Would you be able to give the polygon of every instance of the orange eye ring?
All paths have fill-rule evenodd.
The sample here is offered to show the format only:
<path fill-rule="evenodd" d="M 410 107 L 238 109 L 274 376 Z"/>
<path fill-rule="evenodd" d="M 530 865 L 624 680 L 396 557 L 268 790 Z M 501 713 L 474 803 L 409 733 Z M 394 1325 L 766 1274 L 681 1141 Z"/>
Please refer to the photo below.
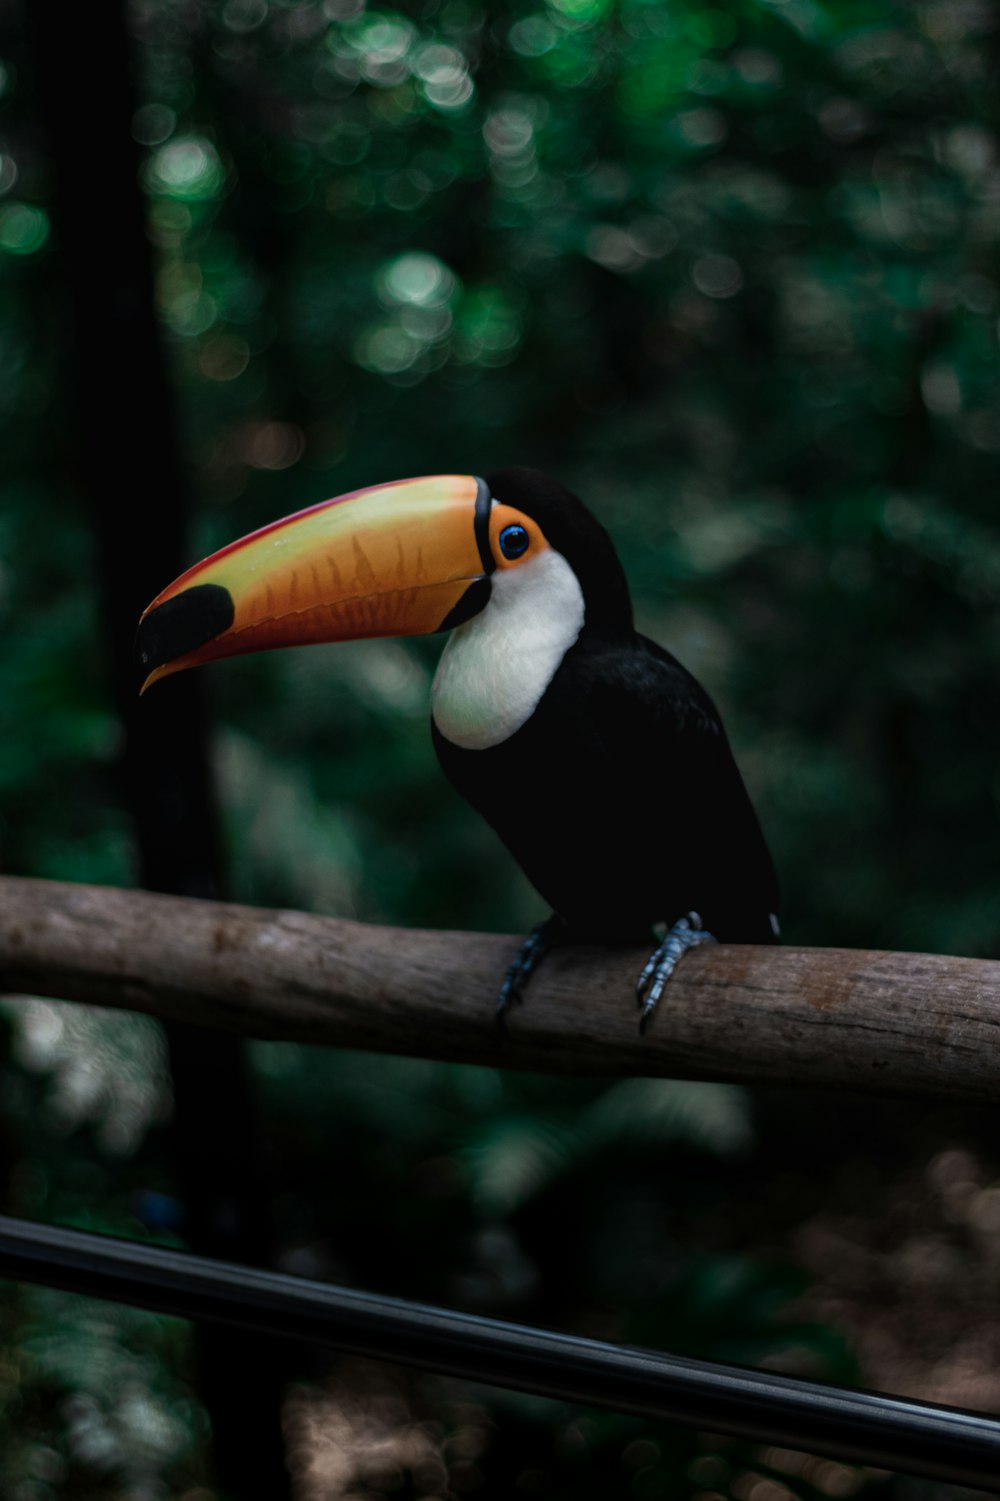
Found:
<path fill-rule="evenodd" d="M 528 561 L 549 545 L 537 524 L 530 517 L 510 506 L 495 501 L 490 514 L 490 548 L 497 569 L 510 569 Z"/>

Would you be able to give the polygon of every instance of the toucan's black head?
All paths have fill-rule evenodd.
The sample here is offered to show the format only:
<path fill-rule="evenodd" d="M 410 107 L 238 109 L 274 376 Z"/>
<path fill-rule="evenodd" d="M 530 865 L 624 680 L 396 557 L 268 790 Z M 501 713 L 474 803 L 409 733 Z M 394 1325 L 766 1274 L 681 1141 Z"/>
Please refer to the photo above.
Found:
<path fill-rule="evenodd" d="M 485 477 L 492 498 L 503 505 L 515 508 L 535 521 L 550 546 L 565 557 L 577 578 L 584 597 L 587 626 L 631 631 L 633 624 L 632 607 L 625 575 L 609 535 L 587 508 L 574 494 L 549 476 L 530 468 L 510 467 L 493 471 Z"/>

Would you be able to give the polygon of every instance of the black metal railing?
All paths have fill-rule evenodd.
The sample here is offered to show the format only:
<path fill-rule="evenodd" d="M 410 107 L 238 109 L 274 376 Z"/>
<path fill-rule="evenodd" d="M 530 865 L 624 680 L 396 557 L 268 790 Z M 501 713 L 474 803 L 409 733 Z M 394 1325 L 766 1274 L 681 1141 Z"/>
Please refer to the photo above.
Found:
<path fill-rule="evenodd" d="M 257 1335 L 332 1347 L 344 1353 L 384 1359 L 456 1377 L 826 1454 L 837 1459 L 1000 1492 L 1000 1420 L 970 1411 L 788 1377 L 768 1372 L 612 1344 L 500 1321 L 63 1227 L 35 1224 L 0 1215 L 0 1275 L 113 1300 Z"/>

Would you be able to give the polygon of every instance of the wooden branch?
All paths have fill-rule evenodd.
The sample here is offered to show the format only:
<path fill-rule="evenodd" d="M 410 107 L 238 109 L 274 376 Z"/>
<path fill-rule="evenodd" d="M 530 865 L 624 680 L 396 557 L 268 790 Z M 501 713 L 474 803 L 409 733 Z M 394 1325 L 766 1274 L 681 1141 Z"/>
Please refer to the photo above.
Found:
<path fill-rule="evenodd" d="M 707 945 L 684 956 L 645 1038 L 638 1035 L 633 983 L 646 956 L 642 951 L 571 947 L 549 956 L 503 1035 L 493 1020 L 494 995 L 519 940 L 499 935 L 394 929 L 290 911 L 271 911 L 125 890 L 0 877 L 0 989 L 138 1011 L 266 1039 L 285 1040 L 555 1073 L 664 1076 L 924 1094 L 983 1101 L 1000 1099 L 1000 963 L 966 958 L 868 951 Z"/>

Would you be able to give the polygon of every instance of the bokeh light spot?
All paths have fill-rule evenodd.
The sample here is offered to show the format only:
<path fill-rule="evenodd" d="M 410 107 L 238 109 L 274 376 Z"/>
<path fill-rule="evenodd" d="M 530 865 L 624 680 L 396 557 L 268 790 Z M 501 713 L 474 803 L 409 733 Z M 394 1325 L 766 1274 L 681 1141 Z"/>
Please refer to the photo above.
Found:
<path fill-rule="evenodd" d="M 414 71 L 421 81 L 423 93 L 430 103 L 441 109 L 457 109 L 463 107 L 472 97 L 474 89 L 464 56 L 456 48 L 439 44 L 430 44 L 421 49 L 414 66 Z"/>
<path fill-rule="evenodd" d="M 944 362 L 933 362 L 926 367 L 922 373 L 920 381 L 922 395 L 928 410 L 936 416 L 950 416 L 955 414 L 961 409 L 962 401 L 961 387 L 957 373 L 953 366 Z"/>
<path fill-rule="evenodd" d="M 389 264 L 382 272 L 379 279 L 379 290 L 383 301 L 398 304 L 408 303 L 423 307 L 436 307 L 445 305 L 454 293 L 457 283 L 455 276 L 445 264 L 432 254 L 414 252 L 400 257 Z"/>
<path fill-rule="evenodd" d="M 207 332 L 218 316 L 218 306 L 214 298 L 202 290 L 200 284 L 184 285 L 179 281 L 176 285 L 171 285 L 171 279 L 167 276 L 160 298 L 166 320 L 175 333 L 185 337 L 193 337 Z"/>
<path fill-rule="evenodd" d="M 695 287 L 706 296 L 716 299 L 724 299 L 734 296 L 743 287 L 743 276 L 740 266 L 732 257 L 716 254 L 709 254 L 696 259 L 691 274 Z"/>
<path fill-rule="evenodd" d="M 294 424 L 276 421 L 251 424 L 246 431 L 244 445 L 245 460 L 251 467 L 268 470 L 282 470 L 292 467 L 303 455 L 305 448 L 305 439 L 302 430 Z"/>
<path fill-rule="evenodd" d="M 0 211 L 0 249 L 16 255 L 28 255 L 40 249 L 47 241 L 49 234 L 49 221 L 45 212 L 34 206 L 21 203 L 12 203 Z"/>
<path fill-rule="evenodd" d="M 523 109 L 507 108 L 493 111 L 488 118 L 483 128 L 483 135 L 487 145 L 492 152 L 501 156 L 518 156 L 531 149 L 533 140 L 533 126 L 529 115 Z"/>
<path fill-rule="evenodd" d="M 586 242 L 586 253 L 590 259 L 610 270 L 617 272 L 628 272 L 634 270 L 643 263 L 645 257 L 632 234 L 616 226 L 600 225 L 593 228 L 588 234 Z"/>
<path fill-rule="evenodd" d="M 547 17 L 540 15 L 533 15 L 518 21 L 512 25 L 508 33 L 508 40 L 513 50 L 523 56 L 533 58 L 541 57 L 555 46 L 559 38 L 559 33 L 556 27 Z"/>
<path fill-rule="evenodd" d="M 609 0 L 550 0 L 552 7 L 575 21 L 590 22 L 599 20 L 609 10 Z"/>
<path fill-rule="evenodd" d="M 246 370 L 250 356 L 249 346 L 244 339 L 228 334 L 217 334 L 204 345 L 199 358 L 199 367 L 203 375 L 216 382 L 226 382 L 236 379 Z"/>
<path fill-rule="evenodd" d="M 268 6 L 265 0 L 226 0 L 222 13 L 223 24 L 231 31 L 241 34 L 249 33 L 262 25 L 268 16 Z"/>
<path fill-rule="evenodd" d="M 397 15 L 373 15 L 351 27 L 351 43 L 359 54 L 362 75 L 369 82 L 382 87 L 392 87 L 401 83 L 407 78 L 410 68 L 408 57 L 417 35 L 415 26 L 409 21 Z M 338 48 L 340 44 L 332 32 L 328 44 Z"/>
<path fill-rule="evenodd" d="M 501 288 L 485 286 L 469 292 L 462 300 L 458 323 L 457 355 L 465 362 L 487 366 L 499 366 L 507 363 L 514 357 L 521 338 L 522 322 L 521 315 L 507 294 Z"/>
<path fill-rule="evenodd" d="M 731 60 L 740 78 L 751 87 L 763 88 L 774 87 L 781 82 L 782 74 L 781 60 L 772 53 L 760 48 L 749 47 L 740 49 L 732 56 Z"/>
<path fill-rule="evenodd" d="M 161 103 L 152 102 L 144 105 L 135 111 L 132 120 L 131 132 L 134 139 L 141 144 L 148 146 L 159 146 L 171 136 L 176 126 L 176 115 L 173 109 Z"/>
<path fill-rule="evenodd" d="M 213 145 L 205 137 L 185 136 L 176 139 L 161 147 L 150 160 L 146 176 L 148 185 L 154 190 L 179 199 L 194 200 L 209 199 L 218 195 L 224 183 L 225 175 L 221 162 Z"/>
<path fill-rule="evenodd" d="M 377 326 L 366 331 L 356 345 L 355 354 L 357 361 L 365 368 L 380 374 L 397 374 L 409 369 L 415 361 L 420 351 L 420 346 L 405 329 L 396 325 L 388 324 Z"/>
<path fill-rule="evenodd" d="M 7 193 L 15 186 L 19 175 L 17 165 L 13 157 L 5 153 L 0 153 L 0 195 Z"/>
<path fill-rule="evenodd" d="M 727 136 L 727 125 L 725 117 L 719 110 L 705 107 L 686 111 L 676 117 L 675 125 L 687 144 L 697 147 L 706 147 L 720 144 Z"/>

